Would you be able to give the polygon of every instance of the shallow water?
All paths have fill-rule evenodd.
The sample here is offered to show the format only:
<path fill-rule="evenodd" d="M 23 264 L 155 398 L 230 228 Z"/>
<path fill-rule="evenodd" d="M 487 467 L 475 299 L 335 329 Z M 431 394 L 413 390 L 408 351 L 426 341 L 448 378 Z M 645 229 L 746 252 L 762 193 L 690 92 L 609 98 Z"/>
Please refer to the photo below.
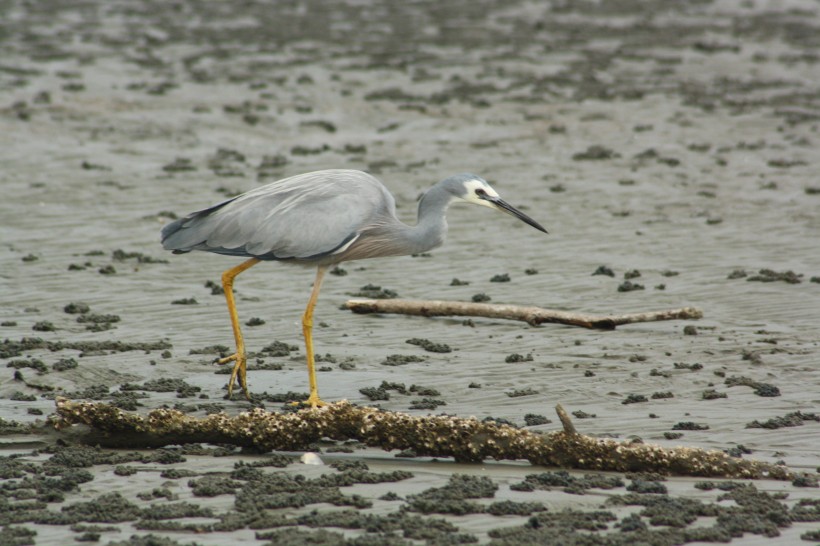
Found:
<path fill-rule="evenodd" d="M 766 3 L 705 2 L 689 5 L 623 2 L 550 8 L 537 2 L 421 3 L 301 3 L 273 8 L 265 3 L 92 2 L 12 2 L 3 7 L 0 73 L 0 232 L 0 334 L 11 341 L 34 335 L 50 341 L 169 342 L 171 353 L 134 351 L 78 357 L 77 351 L 34 351 L 7 359 L 39 358 L 48 366 L 72 356 L 80 366 L 41 375 L 31 368 L 20 369 L 23 379 L 72 393 L 98 384 L 112 388 L 159 378 L 183 378 L 230 414 L 249 407 L 245 400 L 222 401 L 227 376 L 214 374 L 213 355 L 189 354 L 192 349 L 233 342 L 223 298 L 203 286 L 237 261 L 206 253 L 172 256 L 161 249 L 157 237 L 169 211 L 181 215 L 280 177 L 327 167 L 357 168 L 376 173 L 396 196 L 399 216 L 412 224 L 418 193 L 450 173 L 474 171 L 551 232 L 546 236 L 508 217 L 460 204 L 450 208 L 448 241 L 430 255 L 345 263 L 346 276 L 327 276 L 316 312 L 315 350 L 334 358 L 318 376 L 323 399 L 369 403 L 358 389 L 390 381 L 436 388 L 448 414 L 503 418 L 522 425 L 528 412 L 552 417 L 554 404 L 596 416 L 575 422 L 583 433 L 721 450 L 743 444 L 755 457 L 813 473 L 819 464 L 820 422 L 770 430 L 745 425 L 819 407 L 818 334 L 820 323 L 820 182 L 817 177 L 818 57 L 817 7 L 813 2 Z M 367 283 L 389 288 L 406 298 L 467 300 L 483 292 L 499 303 L 521 303 L 580 312 L 620 313 L 694 306 L 705 312 L 701 321 L 628 325 L 608 332 L 497 321 L 354 315 L 339 306 Z M 313 282 L 311 270 L 263 263 L 237 279 L 240 318 L 263 318 L 265 325 L 243 328 L 251 352 L 277 339 L 301 347 L 289 357 L 264 359 L 283 369 L 250 371 L 253 392 L 307 392 L 299 318 Z M 54 402 L 14 377 L 11 367 L 0 385 L 0 417 L 28 422 L 30 407 L 51 413 Z M 120 316 L 108 331 L 91 332 L 63 307 L 84 301 L 94 313 Z M 781 396 L 759 397 L 747 386 L 726 386 L 733 375 L 776 386 Z M 800 283 L 748 281 L 763 268 L 800 275 Z M 414 337 L 449 344 L 453 353 L 430 353 L 405 342 Z M 710 427 L 667 441 L 663 433 L 688 420 Z M 459 527 L 486 542 L 487 520 L 466 518 Z M 425 361 L 392 368 L 379 364 L 390 354 L 423 356 Z M 626 272 L 638 269 L 643 290 L 618 292 Z M 173 393 L 150 393 L 141 410 L 178 401 Z M 406 412 L 414 397 L 395 394 L 381 406 Z M 168 263 L 115 258 L 117 248 Z M 602 264 L 614 269 L 615 278 L 590 275 Z M 279 155 L 284 165 L 263 168 L 264 157 Z M 634 394 L 646 395 L 648 403 L 622 404 Z M 527 387 L 538 393 L 512 398 L 508 394 Z M 35 396 L 35 401 L 11 400 L 17 391 Z M 503 272 L 512 278 L 507 284 L 489 281 Z M 533 360 L 505 363 L 514 352 Z M 727 396 L 704 401 L 708 388 Z M 197 305 L 172 305 L 182 298 L 195 298 Z M 55 331 L 32 331 L 45 320 Z M 504 472 L 532 472 L 511 464 Z M 749 276 L 728 279 L 739 268 Z M 454 276 L 470 285 L 450 286 Z"/>

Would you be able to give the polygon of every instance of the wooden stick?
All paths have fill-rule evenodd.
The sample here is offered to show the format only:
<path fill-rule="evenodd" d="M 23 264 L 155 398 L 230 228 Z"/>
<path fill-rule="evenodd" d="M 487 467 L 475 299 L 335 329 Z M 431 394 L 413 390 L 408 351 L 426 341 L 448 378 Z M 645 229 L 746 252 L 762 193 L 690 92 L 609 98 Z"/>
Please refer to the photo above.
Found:
<path fill-rule="evenodd" d="M 560 421 L 561 421 L 565 434 L 571 435 L 578 434 L 577 431 L 568 414 L 561 404 L 557 404 L 555 409 Z"/>
<path fill-rule="evenodd" d="M 545 323 L 557 323 L 594 329 L 611 330 L 620 325 L 638 322 L 646 322 L 666 320 L 689 320 L 702 318 L 703 314 L 699 309 L 692 307 L 660 311 L 615 315 L 594 315 L 547 309 L 533 306 L 524 306 L 505 304 L 495 304 L 434 300 L 376 299 L 355 299 L 346 301 L 345 307 L 355 313 L 395 313 L 430 317 L 441 316 L 475 316 L 523 321 L 533 326 Z"/>

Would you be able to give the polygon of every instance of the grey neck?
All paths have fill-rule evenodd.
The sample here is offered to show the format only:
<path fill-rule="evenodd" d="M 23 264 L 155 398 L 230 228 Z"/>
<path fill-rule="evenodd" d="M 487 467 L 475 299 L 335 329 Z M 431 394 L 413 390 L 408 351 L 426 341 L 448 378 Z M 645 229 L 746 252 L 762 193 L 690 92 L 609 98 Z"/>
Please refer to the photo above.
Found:
<path fill-rule="evenodd" d="M 412 254 L 425 252 L 441 245 L 444 241 L 447 231 L 447 224 L 445 216 L 448 207 L 455 197 L 439 183 L 428 190 L 419 201 L 417 222 L 415 226 L 406 226 L 402 231 L 403 246 Z"/>

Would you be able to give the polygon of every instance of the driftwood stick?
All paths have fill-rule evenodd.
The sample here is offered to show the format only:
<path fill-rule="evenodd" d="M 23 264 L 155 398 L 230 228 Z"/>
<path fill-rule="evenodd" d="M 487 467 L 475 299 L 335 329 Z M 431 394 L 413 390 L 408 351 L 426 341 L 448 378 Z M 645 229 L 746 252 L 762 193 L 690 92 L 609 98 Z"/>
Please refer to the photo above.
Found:
<path fill-rule="evenodd" d="M 579 434 L 578 433 L 568 414 L 561 404 L 557 404 L 555 409 L 558 416 L 562 424 L 564 432 L 569 435 Z"/>
<path fill-rule="evenodd" d="M 533 326 L 545 323 L 557 323 L 595 329 L 611 330 L 621 324 L 667 320 L 685 320 L 702 318 L 703 314 L 699 309 L 691 307 L 662 311 L 614 315 L 594 315 L 547 309 L 533 306 L 525 306 L 505 304 L 496 304 L 435 300 L 375 299 L 353 299 L 346 302 L 344 307 L 356 313 L 395 313 L 430 317 L 441 316 L 476 316 L 524 321 Z"/>
<path fill-rule="evenodd" d="M 664 448 L 656 445 L 593 438 L 576 432 L 566 413 L 558 410 L 565 430 L 541 434 L 501 424 L 451 416 L 418 416 L 353 405 L 345 401 L 314 409 L 307 408 L 294 413 L 273 413 L 257 408 L 232 417 L 225 414 L 216 414 L 198 418 L 173 409 L 157 409 L 144 416 L 126 412 L 105 403 L 75 402 L 61 398 L 56 401 L 58 416 L 52 422 L 59 431 L 80 423 L 92 427 L 95 433 L 88 436 L 94 444 L 132 448 L 198 442 L 225 443 L 264 450 L 301 451 L 324 437 L 339 440 L 355 439 L 369 446 L 389 450 L 413 449 L 418 456 L 451 457 L 464 462 L 479 462 L 488 458 L 499 460 L 527 460 L 536 465 L 603 471 L 641 471 L 690 476 L 791 479 L 794 475 L 785 467 L 747 459 L 733 458 L 723 452 L 684 447 Z"/>

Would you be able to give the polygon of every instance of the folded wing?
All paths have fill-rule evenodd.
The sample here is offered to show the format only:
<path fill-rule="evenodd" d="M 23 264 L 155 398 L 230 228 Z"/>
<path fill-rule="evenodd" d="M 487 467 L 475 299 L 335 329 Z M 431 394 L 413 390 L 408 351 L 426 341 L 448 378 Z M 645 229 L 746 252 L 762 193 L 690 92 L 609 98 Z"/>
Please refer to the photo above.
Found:
<path fill-rule="evenodd" d="M 303 174 L 277 181 L 172 222 L 162 230 L 162 241 L 164 248 L 178 252 L 196 250 L 266 259 L 316 259 L 333 253 L 351 243 L 363 229 L 385 215 L 393 214 L 395 205 L 392 197 L 378 180 L 365 172 L 349 170 L 328 170 Z"/>

